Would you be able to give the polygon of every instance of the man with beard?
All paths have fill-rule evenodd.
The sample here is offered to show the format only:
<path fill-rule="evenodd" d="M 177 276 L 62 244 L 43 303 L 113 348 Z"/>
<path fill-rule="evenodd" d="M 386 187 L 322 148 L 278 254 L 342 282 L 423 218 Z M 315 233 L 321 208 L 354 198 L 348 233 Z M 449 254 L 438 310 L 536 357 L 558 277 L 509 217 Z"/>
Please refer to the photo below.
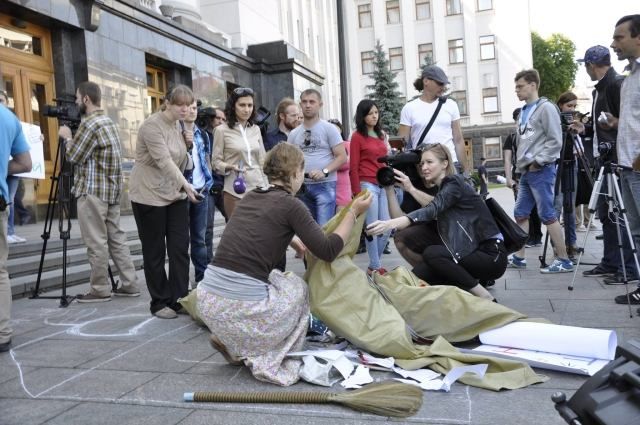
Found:
<path fill-rule="evenodd" d="M 75 298 L 81 303 L 103 302 L 111 300 L 111 287 L 108 275 L 109 256 L 110 254 L 123 284 L 112 293 L 116 296 L 137 297 L 140 293 L 138 288 L 136 272 L 130 256 L 125 234 L 120 226 L 120 198 L 122 190 L 121 146 L 117 127 L 101 108 L 101 91 L 97 84 L 90 82 L 83 82 L 77 87 L 76 100 L 83 118 L 74 138 L 69 127 L 62 126 L 59 131 L 59 135 L 66 143 L 67 160 L 75 165 L 75 178 L 72 192 L 77 198 L 78 219 L 83 240 L 87 247 L 88 258 L 91 268 L 90 284 L 91 288 L 88 293 L 79 295 Z"/>
<path fill-rule="evenodd" d="M 293 99 L 287 97 L 282 99 L 277 106 L 276 111 L 277 128 L 267 134 L 264 142 L 265 148 L 267 152 L 279 143 L 287 141 L 288 136 L 291 131 L 299 125 L 298 120 L 298 107 Z"/>

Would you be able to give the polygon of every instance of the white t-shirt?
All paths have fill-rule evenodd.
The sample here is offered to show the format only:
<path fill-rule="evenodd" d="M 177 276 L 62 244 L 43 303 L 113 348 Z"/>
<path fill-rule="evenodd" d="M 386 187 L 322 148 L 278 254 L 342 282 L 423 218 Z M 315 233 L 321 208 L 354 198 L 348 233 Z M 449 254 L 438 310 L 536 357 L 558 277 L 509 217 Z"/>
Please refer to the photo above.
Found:
<path fill-rule="evenodd" d="M 440 143 L 446 145 L 450 150 L 454 162 L 457 162 L 457 158 L 453 141 L 452 126 L 452 122 L 460 119 L 460 113 L 456 102 L 449 98 L 442 106 L 431 128 L 425 137 L 422 143 Z M 401 111 L 400 124 L 411 127 L 410 135 L 411 143 L 410 148 L 415 148 L 424 130 L 429 122 L 439 103 L 437 99 L 431 103 L 427 103 L 419 98 L 416 98 L 405 105 Z"/>

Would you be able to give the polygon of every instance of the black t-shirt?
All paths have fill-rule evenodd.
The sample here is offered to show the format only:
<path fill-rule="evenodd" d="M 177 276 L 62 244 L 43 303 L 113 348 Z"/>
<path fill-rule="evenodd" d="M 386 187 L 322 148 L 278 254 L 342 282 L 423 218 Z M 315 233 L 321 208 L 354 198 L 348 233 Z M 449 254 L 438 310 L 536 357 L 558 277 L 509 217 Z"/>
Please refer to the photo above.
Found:
<path fill-rule="evenodd" d="M 516 154 L 517 150 L 516 135 L 514 131 L 513 133 L 509 134 L 505 140 L 502 147 L 503 151 L 507 150 L 511 150 L 512 170 L 512 178 L 516 178 L 520 175 L 516 171 Z"/>
<path fill-rule="evenodd" d="M 487 171 L 485 166 L 484 165 L 480 165 L 478 168 L 478 174 L 481 178 L 482 176 L 487 177 Z"/>
<path fill-rule="evenodd" d="M 401 205 L 401 210 L 407 214 L 423 207 L 417 202 L 413 196 L 406 192 L 405 192 L 403 197 L 403 201 Z M 412 182 L 415 188 L 432 196 L 436 195 L 438 191 L 438 186 L 434 186 L 426 189 L 424 182 L 421 178 Z"/>

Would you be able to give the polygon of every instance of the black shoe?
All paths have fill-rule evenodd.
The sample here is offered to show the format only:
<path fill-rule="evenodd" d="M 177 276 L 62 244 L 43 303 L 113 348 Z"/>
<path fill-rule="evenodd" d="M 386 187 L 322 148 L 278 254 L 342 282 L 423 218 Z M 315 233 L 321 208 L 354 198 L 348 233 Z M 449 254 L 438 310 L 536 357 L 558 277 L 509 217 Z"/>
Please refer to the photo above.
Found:
<path fill-rule="evenodd" d="M 487 288 L 491 287 L 495 285 L 495 280 L 479 280 L 479 284 L 485 288 Z"/>
<path fill-rule="evenodd" d="M 603 240 L 604 238 L 603 234 L 598 234 L 600 235 L 596 235 L 595 238 L 597 240 Z"/>
<path fill-rule="evenodd" d="M 615 271 L 609 271 L 600 265 L 599 265 L 590 270 L 584 271 L 582 272 L 583 276 L 588 277 L 612 277 L 616 275 Z"/>
<path fill-rule="evenodd" d="M 0 343 L 0 352 L 6 352 L 10 350 L 11 346 L 11 338 L 10 340 L 4 343 Z"/>
<path fill-rule="evenodd" d="M 391 254 L 392 252 L 389 247 L 389 243 L 388 242 L 385 246 L 384 251 L 383 249 L 383 254 Z"/>
<path fill-rule="evenodd" d="M 632 292 L 629 293 L 627 299 L 627 294 L 621 295 L 615 297 L 615 303 L 619 304 L 623 304 L 640 305 L 640 288 L 638 288 Z"/>
<path fill-rule="evenodd" d="M 612 277 L 608 277 L 604 279 L 603 278 L 603 283 L 609 285 L 620 285 L 624 284 L 623 280 L 623 276 L 621 273 L 617 273 Z M 629 276 L 627 277 L 628 281 L 626 282 L 633 282 L 639 280 L 635 277 L 631 277 Z"/>

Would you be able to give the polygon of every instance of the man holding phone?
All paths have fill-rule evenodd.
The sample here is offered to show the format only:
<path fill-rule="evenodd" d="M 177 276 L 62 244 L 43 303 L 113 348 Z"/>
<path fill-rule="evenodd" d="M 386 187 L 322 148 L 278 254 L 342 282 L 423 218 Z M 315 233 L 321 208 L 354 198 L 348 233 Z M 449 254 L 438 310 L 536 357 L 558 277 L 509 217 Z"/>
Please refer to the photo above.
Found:
<path fill-rule="evenodd" d="M 209 190 L 213 184 L 213 179 L 209 162 L 209 154 L 202 129 L 195 125 L 198 112 L 197 103 L 195 100 L 189 107 L 188 115 L 182 124 L 183 137 L 187 146 L 187 153 L 191 170 L 189 173 L 185 172 L 185 177 L 197 193 L 198 203 L 188 202 L 190 234 L 190 250 L 191 260 L 195 270 L 195 280 L 196 284 L 203 279 L 205 270 L 207 266 L 207 248 L 205 239 L 207 226 L 208 196 Z"/>

